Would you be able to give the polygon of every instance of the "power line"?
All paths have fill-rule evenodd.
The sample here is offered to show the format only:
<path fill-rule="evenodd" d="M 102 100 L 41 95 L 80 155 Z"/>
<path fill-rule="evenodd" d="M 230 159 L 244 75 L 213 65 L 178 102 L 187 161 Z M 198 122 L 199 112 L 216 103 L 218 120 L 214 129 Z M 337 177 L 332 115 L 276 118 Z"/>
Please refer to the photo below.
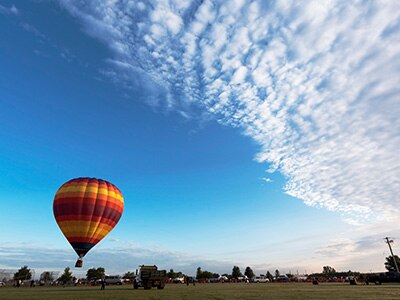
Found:
<path fill-rule="evenodd" d="M 389 238 L 390 237 L 385 237 L 386 243 L 387 243 L 391 253 L 396 269 L 397 272 L 400 272 L 399 269 L 398 265 L 393 253 L 392 248 L 390 244 L 394 242 L 394 240 Z"/>

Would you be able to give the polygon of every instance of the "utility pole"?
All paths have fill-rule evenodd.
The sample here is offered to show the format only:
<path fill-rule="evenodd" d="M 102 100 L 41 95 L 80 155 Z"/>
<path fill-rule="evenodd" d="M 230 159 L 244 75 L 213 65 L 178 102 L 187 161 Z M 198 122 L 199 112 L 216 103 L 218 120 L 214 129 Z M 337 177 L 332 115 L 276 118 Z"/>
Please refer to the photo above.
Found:
<path fill-rule="evenodd" d="M 390 244 L 394 242 L 391 238 L 390 240 L 389 237 L 386 237 L 385 240 L 387 241 L 385 241 L 388 245 L 393 259 L 396 269 L 397 272 L 400 272 L 399 269 L 398 264 L 397 266 L 397 262 L 395 258 Z"/>

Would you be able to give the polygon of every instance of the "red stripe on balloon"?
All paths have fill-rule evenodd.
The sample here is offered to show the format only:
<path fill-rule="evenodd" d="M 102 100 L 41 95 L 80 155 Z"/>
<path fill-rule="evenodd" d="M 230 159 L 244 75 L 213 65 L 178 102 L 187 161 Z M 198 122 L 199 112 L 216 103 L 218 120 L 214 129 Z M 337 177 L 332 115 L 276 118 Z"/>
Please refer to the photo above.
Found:
<path fill-rule="evenodd" d="M 88 242 L 93 244 L 97 244 L 97 243 L 102 240 L 100 239 L 95 239 L 80 237 L 68 237 L 68 240 L 70 243 L 75 242 L 82 242 L 86 243 Z"/>
<path fill-rule="evenodd" d="M 107 218 L 101 216 L 87 215 L 64 215 L 56 217 L 56 221 L 58 222 L 69 221 L 87 221 L 98 222 L 103 223 L 109 225 L 113 227 L 117 224 L 117 221 Z"/>
<path fill-rule="evenodd" d="M 53 208 L 54 214 L 56 218 L 60 216 L 67 215 L 77 215 L 75 214 L 83 215 L 103 217 L 110 219 L 116 222 L 119 220 L 122 214 L 122 209 L 119 210 L 112 207 L 107 207 L 99 205 L 83 204 L 78 203 L 74 204 L 69 204 L 68 203 L 64 204 L 54 205 Z"/>
<path fill-rule="evenodd" d="M 69 205 L 73 206 L 78 205 L 83 206 L 81 205 L 94 206 L 103 206 L 107 207 L 112 208 L 118 211 L 123 211 L 124 205 L 122 205 L 113 201 L 108 201 L 98 200 L 100 199 L 95 200 L 89 199 L 90 200 L 79 198 L 65 198 L 54 202 L 53 206 L 63 205 L 65 206 Z"/>
<path fill-rule="evenodd" d="M 68 197 L 59 198 L 55 200 L 53 205 L 68 204 L 80 204 L 97 205 L 111 207 L 117 210 L 123 210 L 124 206 L 123 202 L 120 201 L 112 197 L 107 197 L 106 199 L 93 197 L 70 197 L 66 196 Z"/>

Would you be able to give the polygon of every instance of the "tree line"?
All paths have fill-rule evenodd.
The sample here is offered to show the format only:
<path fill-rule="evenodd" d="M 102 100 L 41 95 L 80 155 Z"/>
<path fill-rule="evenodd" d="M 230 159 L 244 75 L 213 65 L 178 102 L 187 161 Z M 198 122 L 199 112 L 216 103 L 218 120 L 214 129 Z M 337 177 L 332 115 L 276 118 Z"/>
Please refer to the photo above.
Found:
<path fill-rule="evenodd" d="M 199 266 L 196 271 L 196 280 L 207 280 L 219 278 L 223 276 L 229 279 L 238 279 L 245 276 L 249 279 L 255 277 L 255 274 L 251 267 L 247 266 L 243 274 L 238 266 L 234 266 L 230 274 L 226 273 L 222 274 L 203 270 Z M 47 282 L 58 281 L 62 283 L 69 283 L 74 282 L 78 279 L 73 276 L 70 268 L 66 267 L 60 277 L 56 279 L 54 278 L 52 272 L 43 272 L 40 277 L 40 280 Z M 329 277 L 334 277 L 356 276 L 360 275 L 360 272 L 355 272 L 350 270 L 346 272 L 337 272 L 332 266 L 323 266 L 322 273 L 314 273 L 308 276 Z M 92 268 L 87 270 L 86 276 L 86 280 L 93 281 L 103 279 L 105 275 L 105 270 L 102 266 L 97 268 Z M 25 265 L 16 272 L 13 277 L 14 280 L 32 280 L 32 271 Z M 385 268 L 389 271 L 396 271 L 395 260 L 400 267 L 400 257 L 394 254 L 394 257 L 390 256 L 386 257 Z M 167 278 L 186 277 L 186 275 L 181 272 L 175 272 L 172 268 L 167 274 Z M 274 277 L 268 270 L 265 277 L 271 280 L 280 276 L 280 272 L 277 268 L 274 273 Z M 128 279 L 133 279 L 136 273 L 128 271 L 121 278 Z M 291 275 L 287 274 L 290 279 Z"/>
<path fill-rule="evenodd" d="M 238 266 L 234 266 L 231 273 L 230 274 L 226 273 L 220 275 L 220 274 L 207 271 L 202 271 L 202 270 L 199 266 L 197 269 L 196 275 L 196 279 L 201 280 L 208 279 L 206 280 L 219 278 L 221 277 L 225 277 L 229 279 L 229 280 L 236 279 L 236 280 L 240 278 L 246 277 L 250 279 L 255 277 L 256 276 L 254 272 L 250 266 L 245 267 L 244 275 Z M 273 275 L 268 271 L 265 275 L 265 277 L 271 280 L 273 279 Z M 279 270 L 275 270 L 275 275 L 277 278 L 280 274 Z"/>
<path fill-rule="evenodd" d="M 221 275 L 217 273 L 206 271 L 208 270 L 203 270 L 198 266 L 196 274 L 196 279 L 200 280 L 218 278 L 224 276 L 230 279 L 237 279 L 241 277 L 246 276 L 250 278 L 256 277 L 253 271 L 249 266 L 245 268 L 244 276 L 242 273 L 238 266 L 234 266 L 230 275 L 226 273 Z M 51 272 L 42 272 L 40 279 L 46 282 L 51 282 L 54 280 L 56 280 L 62 283 L 70 283 L 75 281 L 76 277 L 73 276 L 70 268 L 66 267 L 60 277 L 54 278 Z M 91 281 L 98 280 L 104 278 L 105 274 L 105 270 L 102 266 L 97 268 L 92 268 L 87 270 L 86 276 L 86 280 Z M 26 266 L 22 266 L 14 275 L 14 280 L 30 280 L 32 276 L 31 270 Z M 186 275 L 181 272 L 176 272 L 172 268 L 167 274 L 168 278 L 186 277 Z M 128 279 L 132 279 L 136 276 L 134 272 L 126 272 L 121 278 Z M 272 275 L 267 271 L 267 277 L 272 277 Z M 279 277 L 279 272 L 277 269 L 276 273 Z"/>

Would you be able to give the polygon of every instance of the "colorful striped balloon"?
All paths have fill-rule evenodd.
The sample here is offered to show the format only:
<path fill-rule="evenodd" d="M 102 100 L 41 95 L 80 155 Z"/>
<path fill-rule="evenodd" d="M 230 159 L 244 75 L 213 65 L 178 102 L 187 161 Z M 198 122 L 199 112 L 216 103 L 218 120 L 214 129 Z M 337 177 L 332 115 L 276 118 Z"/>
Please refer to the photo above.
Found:
<path fill-rule="evenodd" d="M 76 266 L 81 268 L 82 264 L 82 259 L 92 247 L 93 247 L 107 235 L 114 227 L 118 222 L 122 214 L 124 207 L 124 200 L 122 194 L 116 186 L 104 180 L 93 178 L 77 178 L 64 183 L 58 190 L 55 196 L 53 204 L 53 212 L 58 225 L 65 236 L 79 257 Z"/>

